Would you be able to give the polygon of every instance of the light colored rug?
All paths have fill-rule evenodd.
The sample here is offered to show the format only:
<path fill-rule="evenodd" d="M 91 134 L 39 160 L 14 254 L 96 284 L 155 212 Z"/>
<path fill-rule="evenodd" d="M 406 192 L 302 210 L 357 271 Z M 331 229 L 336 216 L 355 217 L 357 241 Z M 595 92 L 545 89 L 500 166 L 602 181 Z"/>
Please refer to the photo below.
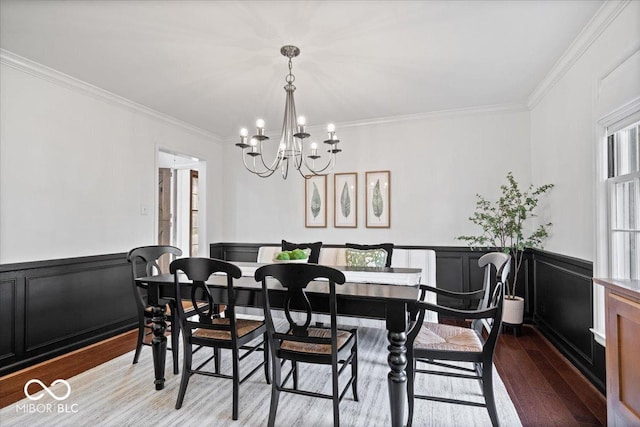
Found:
<path fill-rule="evenodd" d="M 182 408 L 178 411 L 174 409 L 181 376 L 171 374 L 171 355 L 167 354 L 166 381 L 164 390 L 156 391 L 153 384 L 152 356 L 149 348 L 143 348 L 139 363 L 132 366 L 133 353 L 129 353 L 69 379 L 71 394 L 66 400 L 58 401 L 45 392 L 39 401 L 24 400 L 0 410 L 0 423 L 1 427 L 16 426 L 76 426 L 85 425 L 108 426 L 197 426 L 204 425 L 227 426 L 266 426 L 269 410 L 270 386 L 266 384 L 262 369 L 240 387 L 239 421 L 231 421 L 231 380 L 195 375 L 191 378 Z M 353 401 L 349 390 L 340 406 L 341 426 L 390 426 L 387 384 L 387 343 L 385 329 L 359 328 L 359 402 Z M 414 426 L 491 426 L 487 409 L 417 400 Z M 281 393 L 276 424 L 280 426 L 332 426 L 332 405 L 330 400 Z M 418 375 L 417 390 L 434 389 L 443 396 L 483 401 L 478 381 L 436 376 Z M 300 387 L 329 393 L 331 381 L 330 368 L 302 364 L 300 368 Z M 494 380 L 498 415 L 502 426 L 521 426 L 521 422 L 498 374 Z M 263 355 L 257 354 L 244 360 L 242 365 L 245 373 Z M 230 372 L 229 352 L 223 351 L 222 372 Z M 64 396 L 66 389 L 64 385 L 58 384 L 50 388 L 55 395 Z M 194 355 L 194 360 L 202 360 L 211 354 L 208 348 Z M 348 368 L 340 378 L 347 381 Z M 35 404 L 34 411 L 29 412 L 28 404 Z"/>

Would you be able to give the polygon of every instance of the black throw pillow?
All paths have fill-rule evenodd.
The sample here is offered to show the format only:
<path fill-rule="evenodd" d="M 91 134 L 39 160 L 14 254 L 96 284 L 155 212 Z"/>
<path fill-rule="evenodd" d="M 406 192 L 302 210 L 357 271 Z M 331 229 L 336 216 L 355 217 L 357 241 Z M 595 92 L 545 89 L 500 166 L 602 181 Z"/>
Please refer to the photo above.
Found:
<path fill-rule="evenodd" d="M 311 263 L 318 264 L 320 252 L 322 246 L 322 242 L 308 243 L 292 243 L 282 239 L 282 251 L 289 251 L 293 250 L 297 248 L 302 249 L 311 249 L 308 262 Z"/>
<path fill-rule="evenodd" d="M 394 245 L 393 243 L 385 243 L 370 245 L 366 245 L 347 243 L 344 245 L 348 248 L 362 250 L 383 249 L 387 252 L 387 256 L 386 263 L 385 267 L 390 267 L 391 265 L 392 256 Z"/>

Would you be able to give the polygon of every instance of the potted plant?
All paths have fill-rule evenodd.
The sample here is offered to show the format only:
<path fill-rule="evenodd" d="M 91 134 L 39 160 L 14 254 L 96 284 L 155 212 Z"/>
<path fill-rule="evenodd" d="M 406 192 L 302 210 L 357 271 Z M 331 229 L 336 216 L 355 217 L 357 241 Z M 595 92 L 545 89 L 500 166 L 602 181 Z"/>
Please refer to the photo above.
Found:
<path fill-rule="evenodd" d="M 498 248 L 512 256 L 512 263 L 513 281 L 505 283 L 505 300 L 503 316 L 503 322 L 512 325 L 522 325 L 524 309 L 524 299 L 515 295 L 518 275 L 522 262 L 525 249 L 530 248 L 540 248 L 544 239 L 548 237 L 548 233 L 551 223 L 541 224 L 531 231 L 525 227 L 525 222 L 535 216 L 534 211 L 538 205 L 541 196 L 553 188 L 553 184 L 546 184 L 536 188 L 532 184 L 523 192 L 510 171 L 507 175 L 507 184 L 500 187 L 501 195 L 496 201 L 489 201 L 477 193 L 476 211 L 468 220 L 481 227 L 482 233 L 476 236 L 460 236 L 456 239 L 465 241 L 473 248 L 479 246 Z"/>

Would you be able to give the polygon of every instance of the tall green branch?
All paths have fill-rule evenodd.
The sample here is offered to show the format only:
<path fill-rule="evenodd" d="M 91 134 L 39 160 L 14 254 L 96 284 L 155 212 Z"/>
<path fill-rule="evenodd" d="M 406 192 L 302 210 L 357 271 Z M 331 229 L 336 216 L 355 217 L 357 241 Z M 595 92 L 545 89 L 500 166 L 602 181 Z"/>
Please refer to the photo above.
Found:
<path fill-rule="evenodd" d="M 554 184 L 546 184 L 539 187 L 529 186 L 525 191 L 521 190 L 518 183 L 514 178 L 511 171 L 507 175 L 507 184 L 500 185 L 501 195 L 496 201 L 489 201 L 479 194 L 475 194 L 477 198 L 475 211 L 469 220 L 481 228 L 481 233 L 474 236 L 457 236 L 458 240 L 466 241 L 470 247 L 491 247 L 498 248 L 512 256 L 514 265 L 512 283 L 506 282 L 506 294 L 511 298 L 515 297 L 518 273 L 522 265 L 524 251 L 528 248 L 542 248 L 542 243 L 548 236 L 552 223 L 540 224 L 531 234 L 525 235 L 525 221 L 536 216 L 534 211 L 538 205 L 540 197 L 553 188 Z"/>

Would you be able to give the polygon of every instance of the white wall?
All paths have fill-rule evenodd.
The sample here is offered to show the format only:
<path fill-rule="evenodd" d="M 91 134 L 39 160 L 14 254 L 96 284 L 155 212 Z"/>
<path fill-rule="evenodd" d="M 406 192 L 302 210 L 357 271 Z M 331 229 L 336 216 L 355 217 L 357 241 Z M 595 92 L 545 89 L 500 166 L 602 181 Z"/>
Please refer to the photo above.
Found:
<path fill-rule="evenodd" d="M 508 171 L 513 171 L 517 179 L 527 186 L 530 180 L 529 114 L 526 110 L 453 115 L 338 128 L 341 149 L 334 172 L 358 172 L 358 229 L 333 228 L 333 173 L 328 178 L 329 199 L 328 226 L 325 230 L 304 228 L 304 180 L 299 176 L 290 176 L 285 182 L 278 175 L 263 180 L 247 172 L 242 165 L 240 150 L 234 146 L 235 140 L 224 142 L 224 239 L 228 241 L 251 242 L 278 242 L 283 238 L 294 241 L 317 241 L 338 244 L 350 241 L 368 243 L 387 241 L 408 245 L 462 245 L 454 238 L 459 235 L 480 232 L 468 220 L 475 207 L 475 193 L 494 198 Z M 391 170 L 391 229 L 365 229 L 364 202 L 364 187 L 365 171 Z M 312 134 L 318 134 L 318 140 L 325 134 L 315 129 Z"/>
<path fill-rule="evenodd" d="M 637 82 L 635 87 L 626 85 L 627 90 L 613 102 L 602 90 L 602 82 L 620 66 L 624 64 L 640 50 L 640 2 L 631 1 L 606 28 L 569 70 L 531 111 L 531 153 L 532 175 L 534 182 L 550 182 L 556 185 L 548 198 L 553 224 L 552 234 L 544 249 L 593 262 L 595 253 L 595 202 L 596 146 L 599 142 L 598 122 L 601 116 L 640 95 L 636 85 L 640 80 L 640 70 L 629 72 L 627 80 Z"/>
<path fill-rule="evenodd" d="M 630 112 L 629 104 L 640 106 L 640 12 L 640 2 L 632 1 L 627 4 L 614 19 L 608 22 L 595 40 L 531 111 L 531 151 L 533 179 L 553 182 L 557 185 L 548 199 L 554 225 L 553 233 L 546 245 L 547 250 L 594 262 L 594 276 L 608 277 L 608 255 L 606 225 L 606 149 L 603 142 L 604 124 L 614 117 L 620 118 L 620 109 Z M 604 292 L 602 286 L 594 285 L 594 315 L 592 332 L 599 343 L 605 346 L 605 311 Z M 614 8 L 617 4 L 611 3 L 604 6 Z"/>
<path fill-rule="evenodd" d="M 222 216 L 220 205 L 213 200 L 219 197 L 220 167 L 220 145 L 209 137 L 95 94 L 96 90 L 87 91 L 71 79 L 52 77 L 55 73 L 47 70 L 43 79 L 37 71 L 14 68 L 2 62 L 0 76 L 0 109 L 1 119 L 0 142 L 0 263 L 7 263 L 123 252 L 137 245 L 156 243 L 157 152 L 159 148 L 195 156 L 207 162 L 206 186 L 208 199 L 205 241 L 219 241 L 223 235 L 216 224 L 220 224 Z M 141 215 L 141 206 L 148 209 L 148 215 Z"/>

